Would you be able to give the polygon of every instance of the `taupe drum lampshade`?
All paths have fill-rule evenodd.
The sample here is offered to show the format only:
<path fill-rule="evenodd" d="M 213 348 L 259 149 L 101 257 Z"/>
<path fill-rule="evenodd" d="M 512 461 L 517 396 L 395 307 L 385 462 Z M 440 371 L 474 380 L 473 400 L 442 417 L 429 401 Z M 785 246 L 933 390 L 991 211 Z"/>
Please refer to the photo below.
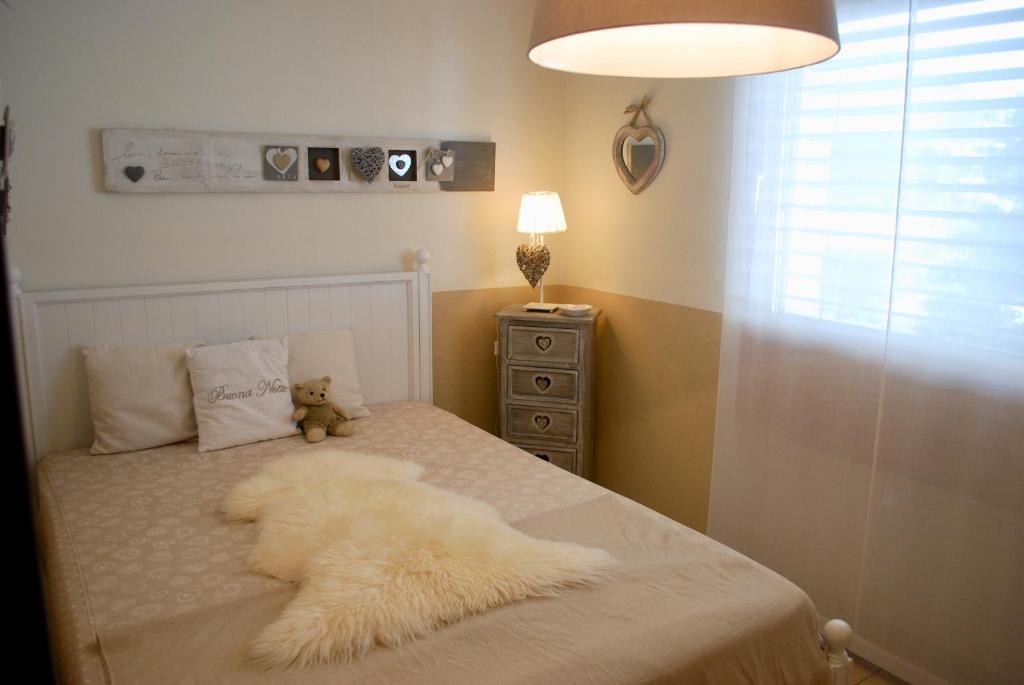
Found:
<path fill-rule="evenodd" d="M 528 58 L 540 66 L 571 72 L 616 76 L 669 78 L 734 76 L 772 72 L 806 66 L 829 59 L 840 50 L 834 0 L 538 0 L 535 12 Z"/>

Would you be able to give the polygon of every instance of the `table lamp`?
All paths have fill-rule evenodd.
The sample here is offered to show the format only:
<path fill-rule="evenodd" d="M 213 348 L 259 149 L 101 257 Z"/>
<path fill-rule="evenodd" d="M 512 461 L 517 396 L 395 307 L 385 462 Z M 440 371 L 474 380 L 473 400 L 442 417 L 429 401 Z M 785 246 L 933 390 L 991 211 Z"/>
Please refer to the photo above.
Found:
<path fill-rule="evenodd" d="M 525 193 L 522 198 L 518 217 L 517 232 L 530 234 L 530 244 L 520 244 L 516 253 L 518 266 L 533 289 L 540 285 L 540 301 L 527 303 L 523 310 L 530 311 L 555 312 L 558 308 L 558 304 L 544 304 L 543 277 L 550 263 L 550 251 L 544 244 L 544 234 L 563 232 L 567 230 L 564 214 L 558 194 L 550 191 Z"/>

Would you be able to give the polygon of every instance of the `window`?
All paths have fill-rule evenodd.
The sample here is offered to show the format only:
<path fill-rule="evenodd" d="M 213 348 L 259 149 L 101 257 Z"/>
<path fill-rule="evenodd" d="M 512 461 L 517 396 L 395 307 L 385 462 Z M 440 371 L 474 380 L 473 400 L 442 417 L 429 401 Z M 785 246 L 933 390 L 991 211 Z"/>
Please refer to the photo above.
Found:
<path fill-rule="evenodd" d="M 775 256 L 772 311 L 916 336 L 967 346 L 1024 355 L 1024 0 L 981 0 L 973 2 L 912 2 L 908 13 L 881 12 L 873 2 L 852 3 L 841 15 L 842 53 L 830 62 L 788 75 L 779 114 L 783 127 L 777 158 L 779 169 L 762 168 L 762 178 L 775 172 L 781 178 L 769 197 L 758 198 L 756 211 L 773 213 Z"/>

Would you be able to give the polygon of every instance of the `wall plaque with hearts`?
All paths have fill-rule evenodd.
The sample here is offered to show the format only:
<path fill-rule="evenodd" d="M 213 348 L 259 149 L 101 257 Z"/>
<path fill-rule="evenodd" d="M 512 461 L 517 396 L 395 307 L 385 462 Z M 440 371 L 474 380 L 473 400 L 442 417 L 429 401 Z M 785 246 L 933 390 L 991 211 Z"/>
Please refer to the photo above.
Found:
<path fill-rule="evenodd" d="M 516 256 L 517 265 L 531 286 L 535 288 L 550 265 L 551 256 L 548 247 L 544 245 L 534 245 L 522 244 L 517 247 Z"/>
<path fill-rule="evenodd" d="M 263 133 L 192 131 L 155 129 L 103 129 L 102 138 L 103 190 L 120 193 L 325 193 L 380 193 L 494 191 L 496 144 L 432 138 L 361 137 L 341 134 Z M 0 126 L 0 143 L 10 129 Z M 0 163 L 0 193 L 3 185 L 3 167 Z"/>
<path fill-rule="evenodd" d="M 350 160 L 354 171 L 364 180 L 370 184 L 380 173 L 383 169 L 386 161 L 386 156 L 384 150 L 380 147 L 375 146 L 366 148 L 352 148 L 350 151 Z"/>
<path fill-rule="evenodd" d="M 298 150 L 296 146 L 268 145 L 263 148 L 264 153 L 263 178 L 270 181 L 298 181 Z"/>

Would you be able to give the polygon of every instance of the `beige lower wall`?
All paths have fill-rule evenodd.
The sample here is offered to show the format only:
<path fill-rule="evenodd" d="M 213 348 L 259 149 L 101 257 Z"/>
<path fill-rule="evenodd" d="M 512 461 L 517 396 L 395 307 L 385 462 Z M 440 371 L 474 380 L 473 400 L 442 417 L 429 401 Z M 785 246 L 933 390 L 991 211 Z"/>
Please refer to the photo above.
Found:
<path fill-rule="evenodd" d="M 598 327 L 596 370 L 596 482 L 700 531 L 706 530 L 713 448 L 721 324 L 720 313 L 571 286 L 548 286 L 546 294 L 549 301 L 593 304 L 604 311 Z M 496 432 L 497 370 L 492 346 L 497 334 L 493 314 L 507 304 L 529 301 L 532 292 L 527 287 L 439 292 L 433 295 L 434 403 L 491 432 Z"/>
<path fill-rule="evenodd" d="M 432 295 L 433 363 L 433 380 L 434 404 L 491 433 L 497 433 L 497 402 L 498 384 L 496 359 L 493 352 L 493 344 L 497 336 L 497 328 L 494 314 L 503 307 L 518 302 L 524 303 L 530 300 L 531 289 L 525 286 L 509 288 L 494 288 L 436 292 Z"/>

